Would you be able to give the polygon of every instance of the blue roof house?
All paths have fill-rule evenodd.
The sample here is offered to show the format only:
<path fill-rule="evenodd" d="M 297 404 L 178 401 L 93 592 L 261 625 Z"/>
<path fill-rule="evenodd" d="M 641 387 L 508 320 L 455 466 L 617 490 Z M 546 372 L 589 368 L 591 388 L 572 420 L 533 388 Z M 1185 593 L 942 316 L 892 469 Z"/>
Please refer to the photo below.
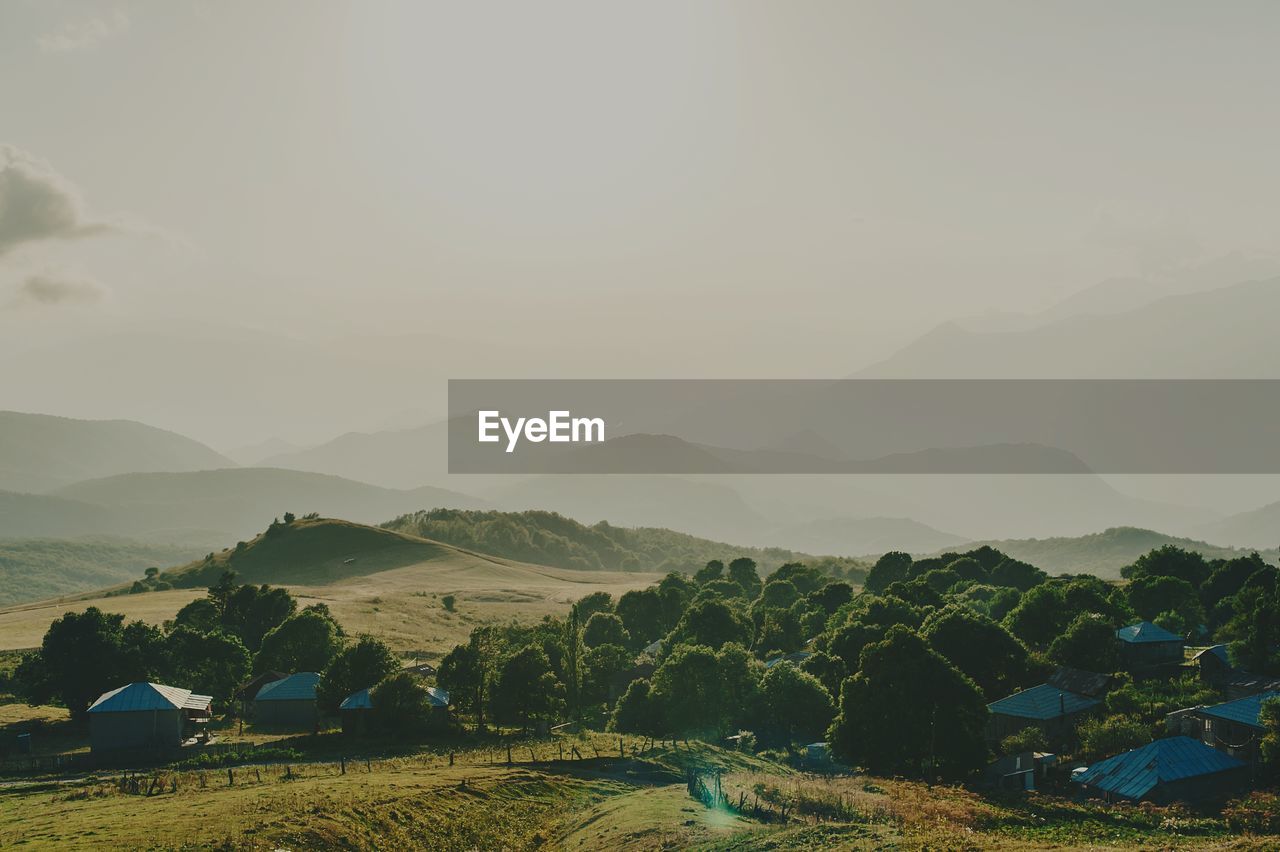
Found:
<path fill-rule="evenodd" d="M 1265 733 L 1261 717 L 1262 704 L 1267 701 L 1280 698 L 1280 692 L 1268 691 L 1220 704 L 1197 708 L 1190 713 L 1195 720 L 1199 737 L 1202 742 L 1227 754 L 1250 763 L 1256 763 L 1260 757 L 1260 743 Z"/>
<path fill-rule="evenodd" d="M 1192 801 L 1221 795 L 1247 786 L 1250 774 L 1248 764 L 1188 737 L 1176 736 L 1157 740 L 1147 745 L 1106 759 L 1092 765 L 1071 779 L 1090 793 L 1110 800 L 1147 801 L 1162 804 L 1174 801 Z"/>
<path fill-rule="evenodd" d="M 1122 663 L 1127 670 L 1136 674 L 1153 673 L 1178 667 L 1184 662 L 1184 652 L 1185 638 L 1148 621 L 1143 621 L 1116 630 Z"/>
<path fill-rule="evenodd" d="M 1046 683 L 1018 692 L 989 704 L 987 735 L 990 741 L 996 743 L 1013 734 L 1028 727 L 1037 727 L 1044 731 L 1051 744 L 1059 746 L 1073 741 L 1075 726 L 1079 719 L 1099 708 L 1103 704 L 1099 698 L 1080 694 Z"/>
<path fill-rule="evenodd" d="M 211 696 L 195 694 L 187 689 L 146 682 L 135 682 L 104 693 L 89 708 L 91 751 L 95 753 L 144 750 L 161 751 L 179 748 L 192 727 L 210 720 Z"/>
<path fill-rule="evenodd" d="M 315 728 L 318 723 L 319 713 L 316 698 L 316 687 L 321 676 L 314 672 L 300 672 L 262 686 L 254 700 L 254 718 L 255 724 L 265 727 L 299 730 Z"/>

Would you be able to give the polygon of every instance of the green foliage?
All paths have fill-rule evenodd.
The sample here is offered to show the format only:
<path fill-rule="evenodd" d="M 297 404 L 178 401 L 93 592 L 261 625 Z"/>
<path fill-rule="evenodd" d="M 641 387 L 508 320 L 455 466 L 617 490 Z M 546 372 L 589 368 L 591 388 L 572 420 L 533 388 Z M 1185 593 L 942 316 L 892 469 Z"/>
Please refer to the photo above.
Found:
<path fill-rule="evenodd" d="M 990 572 L 989 581 L 992 585 L 1014 588 L 1021 592 L 1025 592 L 1048 579 L 1045 572 L 1025 562 L 1010 558 L 1006 558 L 996 565 Z"/>
<path fill-rule="evenodd" d="M 668 640 L 669 647 L 680 644 L 709 646 L 714 652 L 727 643 L 734 643 L 744 646 L 751 645 L 753 631 L 751 622 L 738 610 L 726 602 L 716 599 L 699 599 L 692 604 L 684 612 Z"/>
<path fill-rule="evenodd" d="M 442 596 L 441 601 L 442 605 L 446 611 L 451 612 L 455 611 L 456 596 L 450 594 Z"/>
<path fill-rule="evenodd" d="M 1023 594 L 1018 604 L 1005 618 L 1004 625 L 1011 633 L 1032 648 L 1044 649 L 1064 630 L 1070 619 L 1061 586 L 1054 584 L 1040 584 Z"/>
<path fill-rule="evenodd" d="M 1160 614 L 1168 612 L 1175 613 L 1184 624 L 1195 627 L 1205 622 L 1205 616 L 1197 590 L 1192 584 L 1181 578 L 1161 575 L 1141 575 L 1131 581 L 1126 588 L 1128 601 L 1139 618 L 1153 622 Z"/>
<path fill-rule="evenodd" d="M 391 650 L 384 642 L 371 636 L 364 635 L 359 637 L 355 643 L 340 650 L 321 674 L 316 691 L 318 703 L 324 711 L 336 712 L 340 703 L 351 694 L 374 686 L 386 678 L 398 672 L 400 668 L 399 662 Z"/>
<path fill-rule="evenodd" d="M 1273 778 L 1280 774 L 1280 698 L 1271 698 L 1262 702 L 1259 715 L 1264 731 L 1264 735 L 1260 743 L 1260 755 L 1263 763 L 1269 775 Z"/>
<path fill-rule="evenodd" d="M 898 551 L 893 551 L 885 554 L 879 558 L 868 574 L 864 585 L 866 590 L 878 594 L 883 593 L 892 583 L 906 580 L 913 561 L 909 554 Z"/>
<path fill-rule="evenodd" d="M 1120 665 L 1114 627 L 1100 616 L 1093 613 L 1083 613 L 1075 618 L 1062 634 L 1053 640 L 1048 649 L 1048 655 L 1051 660 L 1062 665 L 1089 671 L 1107 673 L 1117 670 Z"/>
<path fill-rule="evenodd" d="M 1041 728 L 1033 725 L 1026 727 L 1002 740 L 1000 746 L 1001 753 L 1007 755 L 1025 752 L 1047 752 L 1049 748 L 1047 736 Z"/>
<path fill-rule="evenodd" d="M 426 690 L 412 674 L 406 673 L 392 675 L 372 688 L 370 698 L 373 708 L 374 725 L 381 731 L 408 733 L 419 731 L 429 723 L 433 709 Z"/>
<path fill-rule="evenodd" d="M 759 708 L 755 717 L 755 729 L 762 742 L 769 744 L 790 744 L 798 739 L 808 742 L 822 737 L 833 717 L 834 709 L 831 695 L 817 678 L 784 661 L 766 670 L 759 684 Z"/>
<path fill-rule="evenodd" d="M 979 688 L 912 631 L 901 625 L 891 628 L 883 641 L 868 646 L 862 654 L 862 668 L 842 684 L 839 711 L 827 735 L 834 753 L 842 759 L 876 773 L 918 775 L 935 773 L 957 779 L 980 767 L 988 757 L 983 735 L 988 710 Z"/>
<path fill-rule="evenodd" d="M 614 644 L 602 644 L 585 651 L 582 658 L 584 702 L 589 705 L 607 705 L 610 700 L 610 689 L 616 679 L 631 669 L 633 664 L 632 656 L 624 647 Z"/>
<path fill-rule="evenodd" d="M 611 613 L 603 613 L 597 612 L 588 618 L 582 631 L 582 642 L 588 648 L 609 644 L 617 646 L 626 647 L 630 645 L 631 639 L 621 618 Z"/>
<path fill-rule="evenodd" d="M 341 649 L 341 638 L 336 624 L 333 620 L 313 611 L 305 611 L 293 616 L 266 634 L 262 641 L 261 647 L 254 659 L 254 671 L 261 672 L 275 670 L 285 672 L 323 672 Z"/>
<path fill-rule="evenodd" d="M 614 613 L 614 602 L 609 592 L 596 591 L 578 600 L 575 604 L 580 618 L 584 622 L 597 613 Z"/>
<path fill-rule="evenodd" d="M 800 670 L 816 677 L 832 697 L 839 694 L 840 686 L 848 672 L 843 659 L 838 656 L 822 651 L 816 651 L 800 663 Z"/>
<path fill-rule="evenodd" d="M 667 732 L 668 727 L 663 717 L 661 704 L 653 695 L 650 681 L 646 679 L 638 679 L 631 683 L 616 705 L 611 721 L 611 728 L 621 733 L 632 733 L 650 736 L 659 736 Z"/>
<path fill-rule="evenodd" d="M 756 561 L 748 557 L 742 556 L 731 561 L 728 567 L 728 578 L 739 585 L 748 599 L 754 599 L 760 594 L 762 583 Z"/>
<path fill-rule="evenodd" d="M 1028 661 L 1026 648 L 1005 629 L 988 618 L 961 606 L 951 605 L 928 616 L 922 628 L 922 634 L 931 647 L 977 684 L 989 701 L 1008 695 L 1021 684 L 1027 673 Z"/>
<path fill-rule="evenodd" d="M 678 645 L 654 673 L 650 699 L 655 701 L 668 732 L 688 736 L 700 735 L 717 738 L 744 719 L 754 703 L 758 666 L 741 646 L 729 644 L 723 647 L 719 653 L 704 645 Z"/>
<path fill-rule="evenodd" d="M 1077 726 L 1077 733 L 1083 752 L 1088 760 L 1094 760 L 1120 753 L 1149 743 L 1152 739 L 1150 727 L 1137 717 L 1125 715 L 1112 715 L 1104 718 L 1086 719 Z"/>
<path fill-rule="evenodd" d="M 666 631 L 663 614 L 663 601 L 656 588 L 651 587 L 643 590 L 628 591 L 619 598 L 615 611 L 622 620 L 628 633 L 638 646 L 643 646 L 661 637 Z"/>
<path fill-rule="evenodd" d="M 1138 718 L 1150 725 L 1160 724 L 1169 713 L 1182 708 L 1219 703 L 1222 697 L 1217 691 L 1203 683 L 1192 673 L 1176 679 L 1151 679 L 1134 682 L 1130 681 L 1119 684 L 1108 693 L 1104 700 L 1108 713 Z"/>
<path fill-rule="evenodd" d="M 495 719 L 503 723 L 518 722 L 527 733 L 533 720 L 548 717 L 563 705 L 564 686 L 556 679 L 546 654 L 541 648 L 526 646 L 507 656 L 500 665 L 492 691 L 492 702 Z"/>
<path fill-rule="evenodd" d="M 1211 570 L 1203 555 L 1195 551 L 1189 551 L 1172 544 L 1166 544 L 1141 556 L 1130 565 L 1121 570 L 1121 576 L 1132 581 L 1144 577 L 1169 577 L 1183 580 L 1193 587 L 1198 587 L 1210 576 Z"/>
<path fill-rule="evenodd" d="M 219 707 L 227 707 L 238 686 L 248 680 L 252 669 L 252 657 L 239 638 L 217 630 L 202 632 L 189 627 L 176 627 L 165 639 L 168 669 L 164 676 L 167 683 L 212 696 Z"/>
<path fill-rule="evenodd" d="M 1230 645 L 1231 660 L 1236 666 L 1258 674 L 1275 675 L 1280 674 L 1280 616 L 1280 594 L 1274 589 L 1256 586 L 1252 587 L 1246 586 L 1236 595 L 1235 614 L 1223 631 L 1227 637 L 1235 638 Z"/>
<path fill-rule="evenodd" d="M 437 671 L 437 681 L 441 687 L 449 691 L 452 704 L 458 709 L 475 714 L 477 731 L 484 730 L 490 662 L 484 643 L 474 631 L 468 644 L 455 646 L 441 661 Z"/>
<path fill-rule="evenodd" d="M 156 627 L 135 621 L 125 626 L 123 615 L 104 613 L 96 607 L 90 607 L 81 613 L 69 612 L 51 624 L 38 650 L 23 657 L 14 674 L 14 683 L 20 693 L 31 704 L 42 704 L 56 701 L 68 709 L 73 717 L 81 717 L 92 702 L 105 692 L 131 682 L 155 679 L 164 668 L 163 637 Z"/>

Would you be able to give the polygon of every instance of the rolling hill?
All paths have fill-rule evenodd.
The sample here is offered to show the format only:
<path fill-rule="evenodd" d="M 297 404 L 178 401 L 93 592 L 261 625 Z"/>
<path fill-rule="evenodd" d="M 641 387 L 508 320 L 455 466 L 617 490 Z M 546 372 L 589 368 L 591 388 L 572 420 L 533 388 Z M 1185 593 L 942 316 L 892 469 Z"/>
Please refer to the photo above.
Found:
<path fill-rule="evenodd" d="M 1108 579 L 1119 579 L 1121 567 L 1132 563 L 1138 556 L 1168 544 L 1200 553 L 1207 558 L 1230 558 L 1246 555 L 1252 551 L 1220 546 L 1197 540 L 1172 536 L 1150 530 L 1130 527 L 1115 527 L 1099 533 L 1082 536 L 976 542 L 970 546 L 989 545 L 1013 557 L 1037 566 L 1050 573 L 1089 573 Z M 1280 554 L 1273 548 L 1259 553 L 1273 563 Z"/>
<path fill-rule="evenodd" d="M 55 497 L 74 502 L 76 508 L 86 505 L 106 511 L 117 534 L 154 539 L 234 540 L 251 536 L 272 518 L 291 510 L 298 514 L 318 512 L 324 515 L 372 523 L 412 511 L 442 506 L 469 508 L 485 506 L 483 501 L 456 492 L 428 487 L 410 490 L 387 489 L 334 476 L 266 468 L 235 468 L 182 473 L 134 473 L 81 482 L 58 490 Z M 74 528 L 74 516 L 59 535 L 75 535 L 85 531 Z"/>
<path fill-rule="evenodd" d="M 894 549 L 918 554 L 954 548 L 967 542 L 964 537 L 941 531 L 907 518 L 874 518 L 832 518 L 809 521 L 778 529 L 771 533 L 781 545 L 813 553 L 878 555 Z"/>
<path fill-rule="evenodd" d="M 1232 515 L 1218 522 L 1203 527 L 1203 535 L 1224 541 L 1229 541 L 1244 546 L 1267 548 L 1275 548 L 1280 541 L 1280 502 L 1274 502 L 1256 509 Z"/>
<path fill-rule="evenodd" d="M 178 434 L 128 420 L 84 420 L 0 410 L 0 490 L 23 492 L 46 492 L 81 480 L 132 472 L 187 471 L 234 466 L 234 462 L 206 446 Z"/>

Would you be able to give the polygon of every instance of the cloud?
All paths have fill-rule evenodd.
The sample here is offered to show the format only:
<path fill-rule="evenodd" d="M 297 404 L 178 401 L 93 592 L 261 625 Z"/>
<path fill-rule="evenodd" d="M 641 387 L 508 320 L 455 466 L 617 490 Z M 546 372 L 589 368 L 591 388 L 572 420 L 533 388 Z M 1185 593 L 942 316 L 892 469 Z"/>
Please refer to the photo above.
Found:
<path fill-rule="evenodd" d="M 47 53 L 64 53 L 90 48 L 98 44 L 126 33 L 130 27 L 130 19 L 123 10 L 117 8 L 107 15 L 101 16 L 89 16 L 63 21 L 57 30 L 37 37 L 37 43 L 41 50 Z"/>
<path fill-rule="evenodd" d="M 0 256 L 28 243 L 57 239 L 64 240 L 80 238 L 118 230 L 116 225 L 90 218 L 77 187 L 55 171 L 48 164 L 13 146 L 0 144 Z"/>
<path fill-rule="evenodd" d="M 51 272 L 47 271 L 30 275 L 19 285 L 11 305 L 15 307 L 54 306 L 65 304 L 99 302 L 105 298 L 107 291 L 101 283 L 93 279 L 64 272 Z"/>

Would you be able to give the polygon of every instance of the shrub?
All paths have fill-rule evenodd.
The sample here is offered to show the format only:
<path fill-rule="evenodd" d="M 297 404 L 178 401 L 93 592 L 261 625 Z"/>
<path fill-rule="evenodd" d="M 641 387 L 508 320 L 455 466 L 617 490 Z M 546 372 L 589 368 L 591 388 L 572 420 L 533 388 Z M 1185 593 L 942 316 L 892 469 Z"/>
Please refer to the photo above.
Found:
<path fill-rule="evenodd" d="M 456 598 L 454 595 L 446 595 L 441 598 L 441 601 L 446 611 L 453 612 L 455 608 Z"/>

